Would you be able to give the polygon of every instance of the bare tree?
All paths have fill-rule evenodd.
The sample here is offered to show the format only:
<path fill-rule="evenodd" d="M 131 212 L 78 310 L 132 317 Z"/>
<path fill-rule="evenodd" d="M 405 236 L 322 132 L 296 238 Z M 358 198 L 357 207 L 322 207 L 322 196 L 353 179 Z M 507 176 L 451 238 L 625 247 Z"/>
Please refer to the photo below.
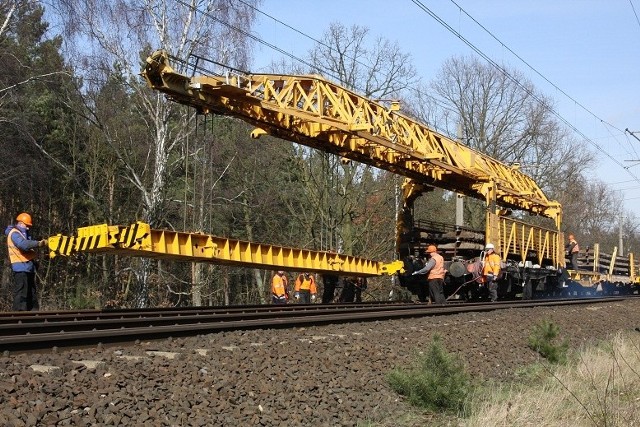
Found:
<path fill-rule="evenodd" d="M 607 185 L 599 181 L 578 180 L 568 187 L 561 195 L 560 199 L 566 212 L 564 224 L 565 230 L 586 238 L 592 243 L 607 241 L 609 235 L 613 235 L 618 223 L 618 219 L 623 214 L 622 209 L 623 204 L 620 196 L 613 193 Z"/>
<path fill-rule="evenodd" d="M 193 129 L 193 113 L 164 100 L 163 96 L 146 88 L 139 77 L 143 58 L 151 52 L 152 47 L 165 49 L 176 58 L 184 60 L 195 54 L 227 64 L 242 67 L 246 65 L 250 51 L 246 36 L 235 28 L 249 28 L 254 18 L 254 1 L 239 3 L 217 0 L 186 2 L 162 0 L 116 0 L 108 2 L 97 0 L 51 0 L 52 10 L 59 14 L 57 21 L 62 22 L 66 45 L 66 53 L 76 72 L 84 77 L 85 87 L 81 89 L 86 93 L 96 93 L 115 74 L 131 97 L 130 115 L 134 121 L 146 124 L 148 137 L 139 142 L 121 123 L 118 127 L 104 121 L 92 102 L 87 102 L 85 116 L 102 133 L 104 140 L 115 152 L 125 171 L 124 178 L 139 191 L 142 202 L 141 218 L 154 226 L 162 224 L 165 219 L 167 177 L 173 167 L 180 164 L 184 152 L 181 147 Z M 147 280 L 151 263 L 145 259 L 138 275 L 140 287 L 135 304 L 142 307 L 148 304 Z M 143 143 L 145 150 L 123 148 L 131 143 Z"/>
<path fill-rule="evenodd" d="M 304 149 L 299 152 L 304 164 L 300 168 L 301 177 L 300 181 L 305 187 L 304 193 L 309 196 L 308 204 L 313 209 L 305 212 L 306 218 L 299 218 L 304 223 L 315 248 L 338 251 L 349 254 L 362 250 L 361 242 L 366 242 L 359 230 L 363 225 L 371 223 L 372 217 L 378 214 L 377 210 L 362 211 L 368 197 L 373 197 L 377 190 L 375 183 L 380 174 L 370 166 L 340 161 L 339 157 L 326 153 L 318 153 Z M 409 54 L 403 52 L 397 44 L 381 38 L 370 41 L 369 29 L 355 25 L 349 28 L 334 22 L 324 34 L 322 39 L 309 53 L 309 62 L 314 65 L 310 72 L 320 74 L 371 99 L 399 98 L 401 92 L 417 82 L 416 72 Z"/>
<path fill-rule="evenodd" d="M 538 91 L 526 77 L 516 70 L 498 69 L 475 58 L 455 57 L 446 61 L 431 86 L 433 90 L 445 103 L 445 123 L 449 134 L 456 134 L 456 128 L 461 125 L 463 142 L 474 148 L 506 163 L 520 164 L 521 168 L 552 196 L 557 195 L 566 187 L 581 179 L 582 172 L 594 164 L 594 155 L 572 139 L 566 129 L 560 126 L 552 110 L 552 102 Z M 477 218 L 475 227 L 482 222 L 481 204 L 466 204 L 467 217 Z"/>
<path fill-rule="evenodd" d="M 312 72 L 320 73 L 329 78 L 337 79 L 341 85 L 361 93 L 366 97 L 382 99 L 389 97 L 398 97 L 402 91 L 415 85 L 417 80 L 415 68 L 410 54 L 404 53 L 398 44 L 382 38 L 378 38 L 371 44 L 368 38 L 370 32 L 368 28 L 355 25 L 349 28 L 339 23 L 332 23 L 320 42 L 309 53 L 310 61 L 314 66 Z"/>

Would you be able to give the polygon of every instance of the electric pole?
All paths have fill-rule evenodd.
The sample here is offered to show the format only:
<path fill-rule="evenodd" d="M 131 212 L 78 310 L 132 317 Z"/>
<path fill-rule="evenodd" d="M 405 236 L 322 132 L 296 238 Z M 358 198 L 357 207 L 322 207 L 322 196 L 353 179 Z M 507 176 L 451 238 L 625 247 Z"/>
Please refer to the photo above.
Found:
<path fill-rule="evenodd" d="M 623 219 L 622 212 L 620 213 L 619 226 L 619 255 L 622 257 L 624 255 L 623 248 Z"/>

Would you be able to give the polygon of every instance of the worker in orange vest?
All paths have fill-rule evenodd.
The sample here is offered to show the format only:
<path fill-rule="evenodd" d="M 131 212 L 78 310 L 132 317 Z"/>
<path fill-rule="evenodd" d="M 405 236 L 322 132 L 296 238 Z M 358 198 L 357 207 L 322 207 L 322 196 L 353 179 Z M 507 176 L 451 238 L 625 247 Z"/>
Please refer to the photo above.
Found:
<path fill-rule="evenodd" d="M 310 273 L 306 272 L 301 274 L 296 278 L 295 285 L 295 289 L 294 298 L 300 303 L 305 304 L 309 304 L 315 302 L 317 294 L 317 289 L 315 279 Z"/>
<path fill-rule="evenodd" d="M 483 282 L 489 291 L 489 295 L 492 302 L 496 301 L 498 297 L 497 292 L 498 287 L 497 280 L 500 273 L 501 265 L 501 258 L 495 251 L 495 246 L 491 243 L 487 243 L 485 247 L 485 254 L 483 262 L 483 268 L 482 272 Z"/>
<path fill-rule="evenodd" d="M 31 216 L 27 213 L 22 213 L 17 216 L 15 225 L 9 225 L 5 231 L 7 238 L 8 253 L 14 277 L 14 296 L 12 308 L 15 311 L 25 311 L 38 310 L 39 306 L 37 298 L 37 291 L 35 279 L 36 273 L 36 266 L 35 259 L 37 254 L 35 249 L 47 245 L 47 239 L 38 241 L 31 238 L 29 231 L 33 224 Z"/>
<path fill-rule="evenodd" d="M 284 272 L 285 271 L 279 271 L 273 276 L 271 290 L 272 294 L 272 304 L 286 304 L 288 300 L 288 280 Z"/>
<path fill-rule="evenodd" d="M 578 258 L 580 249 L 578 243 L 575 238 L 574 234 L 569 234 L 568 239 L 570 240 L 566 246 L 566 255 L 570 258 L 571 266 L 573 270 L 578 270 Z"/>
<path fill-rule="evenodd" d="M 446 299 L 444 295 L 444 279 L 446 271 L 445 270 L 443 257 L 437 252 L 437 247 L 434 245 L 429 245 L 426 251 L 430 258 L 422 269 L 419 270 L 412 273 L 414 275 L 426 274 L 430 300 L 437 304 L 446 304 Z M 425 292 L 419 292 L 418 297 L 421 302 L 426 302 L 426 297 Z"/>

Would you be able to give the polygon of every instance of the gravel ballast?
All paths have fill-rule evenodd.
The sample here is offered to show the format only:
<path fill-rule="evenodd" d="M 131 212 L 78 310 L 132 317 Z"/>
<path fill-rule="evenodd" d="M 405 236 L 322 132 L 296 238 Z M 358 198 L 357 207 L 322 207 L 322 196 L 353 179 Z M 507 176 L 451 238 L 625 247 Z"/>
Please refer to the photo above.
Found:
<path fill-rule="evenodd" d="M 390 389 L 385 377 L 391 369 L 409 364 L 418 352 L 427 348 L 435 334 L 439 335 L 448 351 L 462 357 L 473 377 L 505 381 L 513 377 L 515 371 L 538 360 L 538 355 L 527 346 L 527 339 L 533 327 L 546 319 L 560 326 L 560 334 L 575 348 L 604 339 L 618 331 L 640 329 L 640 302 L 640 298 L 587 305 L 499 310 L 491 312 L 313 327 L 226 332 L 195 337 L 146 342 L 123 346 L 96 347 L 88 349 L 50 351 L 38 354 L 5 353 L 0 359 L 0 426 L 96 426 L 119 425 L 144 426 L 355 426 L 359 423 L 390 418 L 407 410 L 403 400 Z"/>

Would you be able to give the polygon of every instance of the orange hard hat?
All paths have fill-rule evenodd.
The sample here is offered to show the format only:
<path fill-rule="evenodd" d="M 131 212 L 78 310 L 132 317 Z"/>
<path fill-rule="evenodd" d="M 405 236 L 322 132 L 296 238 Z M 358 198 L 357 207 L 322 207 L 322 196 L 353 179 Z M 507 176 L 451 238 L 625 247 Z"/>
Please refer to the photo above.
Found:
<path fill-rule="evenodd" d="M 437 247 L 434 245 L 429 245 L 427 248 L 426 252 L 428 253 L 432 253 L 437 252 Z"/>
<path fill-rule="evenodd" d="M 26 225 L 30 227 L 32 226 L 32 220 L 31 216 L 27 213 L 25 213 L 23 212 L 18 215 L 16 219 L 18 222 L 22 222 Z"/>

